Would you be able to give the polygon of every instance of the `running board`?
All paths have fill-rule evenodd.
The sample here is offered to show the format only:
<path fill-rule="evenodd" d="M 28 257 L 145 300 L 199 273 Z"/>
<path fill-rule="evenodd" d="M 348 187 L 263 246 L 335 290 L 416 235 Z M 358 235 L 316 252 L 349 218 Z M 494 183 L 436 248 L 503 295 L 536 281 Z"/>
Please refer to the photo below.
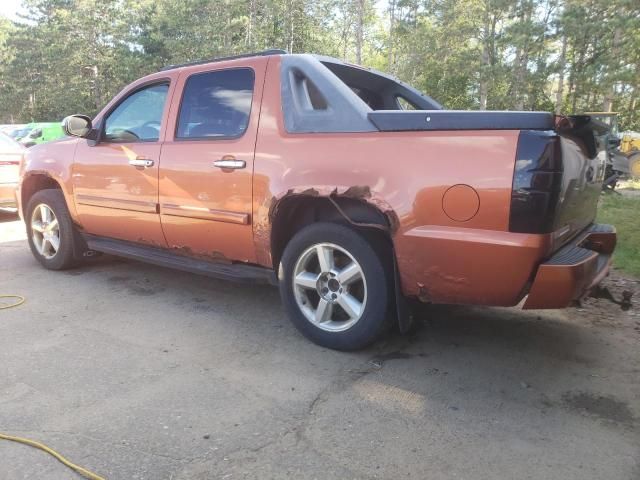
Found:
<path fill-rule="evenodd" d="M 220 279 L 249 283 L 266 283 L 278 286 L 278 280 L 275 272 L 271 269 L 243 263 L 233 263 L 217 262 L 195 258 L 174 253 L 168 250 L 119 240 L 90 235 L 83 235 L 89 249 L 108 254 L 127 258 L 156 265 Z"/>

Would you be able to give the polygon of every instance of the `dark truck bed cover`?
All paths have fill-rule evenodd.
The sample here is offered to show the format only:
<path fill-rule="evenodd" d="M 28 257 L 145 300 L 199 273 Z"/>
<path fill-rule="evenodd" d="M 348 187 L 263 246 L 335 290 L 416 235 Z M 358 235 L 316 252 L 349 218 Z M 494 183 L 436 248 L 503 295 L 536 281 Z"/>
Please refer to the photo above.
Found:
<path fill-rule="evenodd" d="M 441 130 L 553 130 L 555 125 L 554 115 L 547 112 L 509 111 L 467 111 L 445 110 L 418 110 L 414 111 L 390 110 L 379 110 L 368 113 L 368 119 L 381 131 L 418 131 Z"/>

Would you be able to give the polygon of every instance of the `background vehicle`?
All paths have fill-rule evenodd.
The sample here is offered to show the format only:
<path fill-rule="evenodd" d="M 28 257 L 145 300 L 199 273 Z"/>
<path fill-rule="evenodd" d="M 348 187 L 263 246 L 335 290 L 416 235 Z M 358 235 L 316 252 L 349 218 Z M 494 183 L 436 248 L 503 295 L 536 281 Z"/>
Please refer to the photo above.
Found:
<path fill-rule="evenodd" d="M 26 125 L 24 124 L 2 124 L 4 125 L 0 125 L 0 133 L 4 133 L 4 134 L 8 135 L 12 132 L 17 129 L 22 128 Z"/>
<path fill-rule="evenodd" d="M 19 195 L 31 249 L 36 259 L 49 269 L 68 268 L 89 251 L 105 252 L 222 278 L 278 283 L 286 310 L 296 327 L 315 343 L 337 349 L 356 349 L 371 343 L 384 332 L 394 311 L 403 330 L 409 325 L 405 297 L 428 302 L 510 306 L 518 304 L 528 293 L 524 308 L 565 308 L 607 274 L 616 237 L 613 227 L 593 224 L 605 168 L 604 142 L 608 127 L 586 116 L 556 118 L 546 112 L 468 112 L 444 110 L 435 100 L 384 74 L 325 57 L 269 52 L 172 67 L 134 82 L 113 99 L 93 121 L 79 114 L 64 119 L 65 131 L 72 136 L 28 150 Z"/>
<path fill-rule="evenodd" d="M 54 140 L 65 136 L 62 126 L 60 122 L 50 122 L 48 123 L 42 123 L 30 124 L 32 128 L 29 133 L 20 139 L 20 143 L 26 147 L 30 147 L 37 144 Z"/>
<path fill-rule="evenodd" d="M 15 140 L 18 141 L 29 133 L 32 129 L 32 127 L 28 125 L 24 125 L 16 128 L 9 132 L 9 136 Z"/>
<path fill-rule="evenodd" d="M 19 178 L 19 169 L 24 149 L 21 145 L 6 134 L 0 133 L 0 208 L 14 208 L 17 206 L 16 199 L 16 194 Z"/>
<path fill-rule="evenodd" d="M 640 134 L 633 132 L 620 132 L 618 124 L 618 112 L 590 112 L 586 114 L 606 124 L 610 127 L 608 150 L 608 159 L 606 179 L 604 185 L 614 189 L 618 179 L 628 177 L 636 179 L 640 179 Z"/>

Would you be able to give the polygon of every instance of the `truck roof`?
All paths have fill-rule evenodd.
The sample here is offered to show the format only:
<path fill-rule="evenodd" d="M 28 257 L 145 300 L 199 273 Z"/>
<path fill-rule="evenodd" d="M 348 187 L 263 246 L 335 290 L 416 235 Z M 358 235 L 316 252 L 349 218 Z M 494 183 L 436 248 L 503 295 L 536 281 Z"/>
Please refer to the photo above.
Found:
<path fill-rule="evenodd" d="M 169 65 L 159 70 L 164 71 L 185 67 L 231 60 L 261 56 L 280 55 L 287 54 L 287 51 L 280 49 L 271 49 L 262 51 L 236 55 L 232 56 L 218 57 L 210 59 L 190 62 L 182 64 Z"/>

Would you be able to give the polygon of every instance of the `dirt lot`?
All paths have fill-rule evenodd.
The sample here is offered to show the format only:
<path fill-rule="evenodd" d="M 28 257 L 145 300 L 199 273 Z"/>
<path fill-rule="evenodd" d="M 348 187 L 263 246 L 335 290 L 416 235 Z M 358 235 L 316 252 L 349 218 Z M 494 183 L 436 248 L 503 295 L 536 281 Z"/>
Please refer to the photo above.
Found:
<path fill-rule="evenodd" d="M 43 271 L 30 256 L 21 225 L 13 215 L 0 218 L 0 294 L 16 293 L 27 297 L 24 306 L 0 312 L 0 431 L 41 440 L 108 479 L 374 479 L 630 479 L 640 479 L 640 316 L 637 306 L 626 312 L 606 299 L 588 300 L 580 310 L 533 312 L 492 308 L 429 307 L 420 312 L 420 326 L 412 336 L 393 336 L 369 350 L 349 355 L 318 348 L 301 337 L 285 319 L 276 289 L 233 284 L 106 257 L 91 266 L 61 273 Z M 0 440 L 0 479 L 79 479 L 41 451 Z M 639 282 L 615 274 L 607 281 L 616 300 L 623 290 L 640 290 Z"/>

